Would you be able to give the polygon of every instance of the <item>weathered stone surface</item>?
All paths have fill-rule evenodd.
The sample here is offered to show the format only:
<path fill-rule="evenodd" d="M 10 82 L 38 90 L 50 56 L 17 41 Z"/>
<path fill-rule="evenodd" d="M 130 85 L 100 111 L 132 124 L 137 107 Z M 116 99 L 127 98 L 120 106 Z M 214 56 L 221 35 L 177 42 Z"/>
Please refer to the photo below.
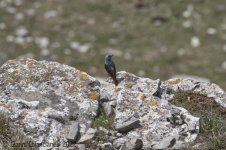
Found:
<path fill-rule="evenodd" d="M 173 79 L 179 79 L 177 78 L 184 79 L 191 79 L 197 81 L 210 83 L 210 80 L 207 78 L 197 76 L 191 75 L 181 74 L 177 74 L 179 75 L 174 75 L 170 78 Z"/>
<path fill-rule="evenodd" d="M 109 87 L 110 85 L 112 89 L 113 87 L 113 85 L 106 82 L 101 81 L 103 82 L 101 82 L 100 91 L 100 101 L 103 102 L 107 102 L 112 100 L 116 100 L 117 99 L 113 99 L 112 95 L 113 95 L 112 91 L 109 91 Z"/>
<path fill-rule="evenodd" d="M 99 127 L 99 130 L 104 132 L 106 135 L 111 134 L 108 132 L 110 131 L 102 127 Z"/>
<path fill-rule="evenodd" d="M 77 140 L 79 133 L 79 128 L 80 130 L 79 126 L 79 123 L 77 122 L 72 122 L 72 124 L 70 126 L 69 132 L 67 136 L 67 139 L 70 141 L 74 142 Z"/>
<path fill-rule="evenodd" d="M 122 134 L 121 133 L 117 133 L 116 136 L 118 137 L 122 137 Z"/>
<path fill-rule="evenodd" d="M 103 144 L 99 144 L 97 150 L 116 150 L 112 145 L 111 143 L 105 143 Z"/>
<path fill-rule="evenodd" d="M 64 145 L 63 147 L 57 147 L 51 150 L 86 150 L 85 144 L 71 144 L 68 146 Z"/>
<path fill-rule="evenodd" d="M 22 128 L 27 136 L 37 142 L 60 143 L 64 141 L 63 137 L 66 137 L 68 132 L 69 126 L 68 126 L 71 116 L 81 124 L 87 128 L 90 126 L 92 119 L 96 116 L 98 108 L 99 90 L 100 82 L 86 73 L 75 69 L 75 68 L 60 64 L 56 62 L 40 61 L 36 61 L 32 59 L 26 59 L 24 60 L 11 60 L 2 65 L 0 69 L 0 110 L 6 112 L 15 124 Z"/>
<path fill-rule="evenodd" d="M 163 139 L 152 147 L 154 149 L 165 149 L 171 147 L 175 144 L 176 140 L 174 137 L 167 137 Z"/>
<path fill-rule="evenodd" d="M 124 144 L 123 146 L 121 146 L 119 150 L 131 150 L 125 146 Z"/>
<path fill-rule="evenodd" d="M 109 136 L 108 139 L 109 142 L 114 143 L 112 142 L 118 138 L 118 137 L 113 136 Z"/>
<path fill-rule="evenodd" d="M 84 143 L 85 142 L 93 139 L 97 131 L 96 129 L 90 128 L 89 128 L 85 134 L 79 139 L 78 143 Z"/>
<path fill-rule="evenodd" d="M 4 150 L 2 149 L 4 148 L 2 143 L 0 143 L 0 150 Z"/>
<path fill-rule="evenodd" d="M 121 132 L 127 132 L 135 128 L 139 127 L 139 125 L 140 121 L 134 117 L 132 117 L 122 122 L 117 124 L 115 127 L 115 129 Z"/>
<path fill-rule="evenodd" d="M 126 146 L 128 149 L 133 150 L 138 150 L 142 149 L 143 145 L 143 143 L 141 139 L 134 137 L 136 138 L 133 138 L 127 141 Z"/>
<path fill-rule="evenodd" d="M 46 147 L 39 147 L 39 150 L 51 150 L 52 148 L 53 147 L 48 147 L 44 146 Z"/>
<path fill-rule="evenodd" d="M 125 145 L 125 143 L 129 140 L 125 137 L 121 137 L 123 138 L 119 138 L 113 141 L 113 146 L 118 149 L 121 147 Z"/>
<path fill-rule="evenodd" d="M 112 105 L 110 104 L 112 103 L 107 102 L 105 103 L 103 103 L 103 107 L 106 115 L 110 117 L 111 116 L 114 114 L 114 110 Z"/>

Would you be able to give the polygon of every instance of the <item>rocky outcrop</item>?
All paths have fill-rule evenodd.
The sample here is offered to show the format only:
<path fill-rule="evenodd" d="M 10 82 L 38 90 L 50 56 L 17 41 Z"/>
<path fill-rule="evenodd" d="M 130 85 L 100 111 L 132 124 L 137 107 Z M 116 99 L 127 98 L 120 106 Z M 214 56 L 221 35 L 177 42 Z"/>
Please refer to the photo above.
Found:
<path fill-rule="evenodd" d="M 107 84 L 107 85 L 101 87 L 101 92 L 108 91 L 109 96 L 106 96 L 106 92 L 102 100 L 106 101 L 106 97 L 108 97 L 109 102 L 116 101 L 115 115 L 115 119 L 114 124 L 117 131 L 126 135 L 122 138 L 125 140 L 120 139 L 119 141 L 115 141 L 115 146 L 122 145 L 128 149 L 136 149 L 136 148 L 127 147 L 135 144 L 129 143 L 134 139 L 140 139 L 142 142 L 142 148 L 147 149 L 151 148 L 156 149 L 161 149 L 169 147 L 180 147 L 184 146 L 183 144 L 194 141 L 198 135 L 199 129 L 199 118 L 193 116 L 187 111 L 185 109 L 174 106 L 167 102 L 173 96 L 167 93 L 168 88 L 163 88 L 164 83 L 159 80 L 153 80 L 146 78 L 141 78 L 129 73 L 125 72 L 118 72 L 118 79 L 120 80 L 120 84 L 116 87 Z M 192 123 L 196 127 L 192 130 L 196 131 L 191 133 L 189 128 Z M 140 149 L 141 147 L 137 148 Z"/>
<path fill-rule="evenodd" d="M 98 109 L 99 89 L 100 83 L 94 78 L 85 73 L 68 66 L 59 64 L 55 62 L 37 61 L 30 59 L 25 60 L 14 60 L 6 62 L 0 69 L 0 109 L 7 113 L 20 130 L 24 131 L 26 135 L 33 139 L 36 142 L 40 143 L 44 142 L 51 143 L 55 142 L 60 144 L 66 141 L 66 138 L 69 131 L 70 125 L 73 125 L 73 121 L 78 121 L 79 123 L 81 134 L 85 132 L 90 126 L 92 120 L 97 114 Z"/>
<path fill-rule="evenodd" d="M 154 80 L 147 78 L 142 78 L 123 71 L 117 73 L 117 77 L 119 81 L 119 85 L 115 87 L 111 80 L 103 81 L 100 82 L 86 73 L 71 67 L 54 62 L 41 61 L 37 61 L 30 59 L 24 60 L 12 60 L 5 63 L 0 69 L 0 110 L 6 113 L 15 126 L 20 130 L 35 143 L 54 143 L 54 147 L 60 147 L 66 149 L 76 148 L 85 149 L 97 149 L 102 150 L 113 149 L 126 149 L 131 150 L 148 149 L 181 148 L 194 141 L 199 133 L 199 118 L 191 115 L 186 109 L 172 105 L 169 101 L 173 96 L 175 91 L 192 91 L 205 94 L 210 97 L 212 97 L 222 106 L 226 107 L 226 96 L 223 90 L 217 85 L 188 78 L 181 79 L 179 78 L 171 79 L 166 81 Z M 107 129 L 100 127 L 93 129 L 92 125 L 93 119 L 100 114 L 100 111 L 105 111 L 105 115 L 110 118 L 114 118 L 113 128 Z"/>

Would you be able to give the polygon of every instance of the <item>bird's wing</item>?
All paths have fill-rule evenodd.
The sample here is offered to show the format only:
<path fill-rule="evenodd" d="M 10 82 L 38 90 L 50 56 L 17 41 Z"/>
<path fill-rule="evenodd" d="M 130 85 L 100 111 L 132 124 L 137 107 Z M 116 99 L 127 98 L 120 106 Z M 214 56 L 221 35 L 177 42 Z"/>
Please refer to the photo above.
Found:
<path fill-rule="evenodd" d="M 116 80 L 116 68 L 114 63 L 112 63 L 113 65 L 113 73 Z"/>
<path fill-rule="evenodd" d="M 108 66 L 108 65 L 105 64 L 105 68 L 108 74 L 110 75 L 111 70 L 110 69 Z"/>

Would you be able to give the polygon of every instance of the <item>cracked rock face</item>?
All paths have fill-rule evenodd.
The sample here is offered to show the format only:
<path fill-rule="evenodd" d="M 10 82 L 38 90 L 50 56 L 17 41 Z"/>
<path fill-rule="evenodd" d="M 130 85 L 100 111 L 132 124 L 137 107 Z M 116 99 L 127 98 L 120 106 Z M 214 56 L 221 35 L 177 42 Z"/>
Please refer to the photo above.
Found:
<path fill-rule="evenodd" d="M 17 125 L 29 136 L 37 142 L 50 142 L 48 143 L 56 142 L 63 139 L 64 136 L 69 130 L 70 121 L 78 120 L 81 125 L 85 131 L 90 125 L 92 119 L 96 116 L 98 108 L 99 90 L 99 81 L 85 73 L 68 66 L 60 64 L 56 62 L 38 61 L 30 59 L 24 60 L 12 60 L 5 63 L 0 69 L 0 109 L 6 112 L 16 125 Z"/>

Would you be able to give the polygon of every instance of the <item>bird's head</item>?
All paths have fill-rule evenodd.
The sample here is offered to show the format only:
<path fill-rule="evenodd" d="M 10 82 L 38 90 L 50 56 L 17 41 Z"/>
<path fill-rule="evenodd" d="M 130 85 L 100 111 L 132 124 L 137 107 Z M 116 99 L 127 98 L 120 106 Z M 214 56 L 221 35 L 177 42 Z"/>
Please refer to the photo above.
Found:
<path fill-rule="evenodd" d="M 105 60 L 111 60 L 111 59 L 113 55 L 109 54 L 108 53 L 105 57 Z"/>

